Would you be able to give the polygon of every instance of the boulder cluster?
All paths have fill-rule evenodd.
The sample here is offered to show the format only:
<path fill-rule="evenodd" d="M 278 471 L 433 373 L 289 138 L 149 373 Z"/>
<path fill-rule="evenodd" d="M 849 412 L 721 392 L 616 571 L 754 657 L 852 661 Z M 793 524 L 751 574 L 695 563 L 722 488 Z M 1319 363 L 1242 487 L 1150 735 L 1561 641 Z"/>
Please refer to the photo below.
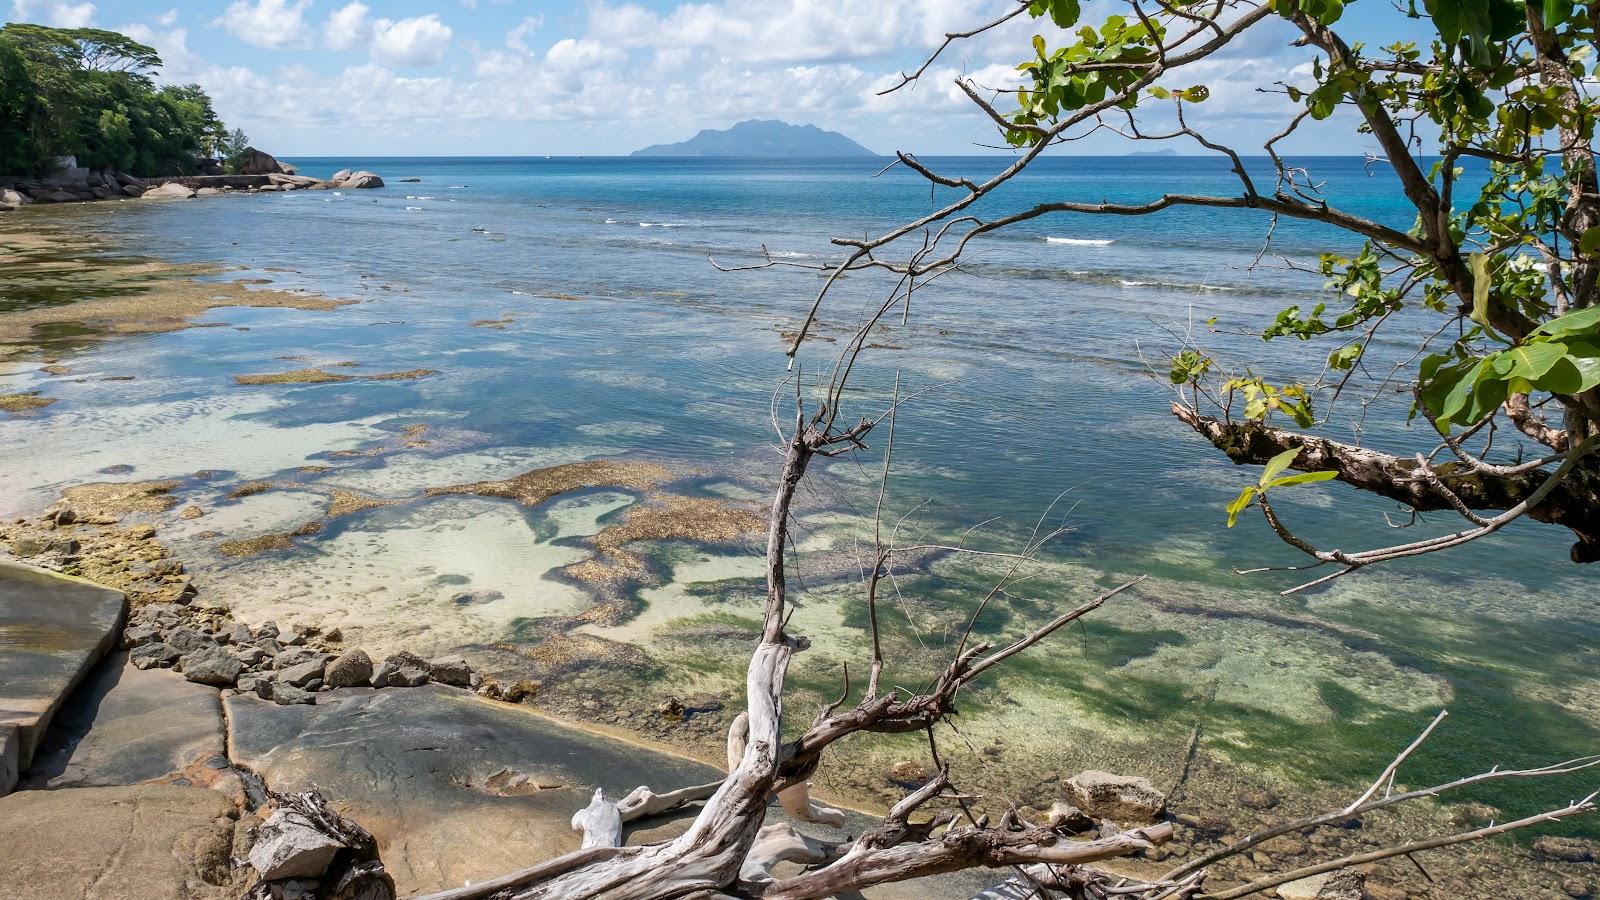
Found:
<path fill-rule="evenodd" d="M 280 162 L 270 155 L 252 148 L 240 160 L 237 174 L 224 174 L 215 160 L 205 160 L 201 175 L 141 178 L 119 172 L 110 167 L 98 171 L 69 165 L 48 178 L 0 178 L 0 211 L 9 211 L 33 203 L 62 203 L 139 198 L 158 199 L 183 199 L 232 193 L 254 193 L 305 190 L 357 189 L 384 187 L 384 181 L 373 172 L 344 169 L 326 181 L 298 174 L 294 167 Z"/>
<path fill-rule="evenodd" d="M 349 687 L 417 687 L 432 682 L 469 689 L 481 687 L 483 680 L 462 658 L 426 659 L 405 650 L 388 656 L 377 664 L 361 649 L 338 650 L 340 631 L 297 626 L 285 630 L 270 621 L 256 628 L 230 620 L 217 611 L 171 603 L 154 603 L 135 608 L 122 638 L 135 668 L 172 668 L 190 681 L 250 693 L 282 705 L 314 703 L 317 692 Z"/>
<path fill-rule="evenodd" d="M 137 177 L 117 172 L 109 168 L 99 171 L 75 168 L 48 179 L 18 179 L 0 182 L 0 209 L 10 209 L 36 202 L 43 203 L 77 202 L 140 197 L 149 187 L 149 183 Z"/>

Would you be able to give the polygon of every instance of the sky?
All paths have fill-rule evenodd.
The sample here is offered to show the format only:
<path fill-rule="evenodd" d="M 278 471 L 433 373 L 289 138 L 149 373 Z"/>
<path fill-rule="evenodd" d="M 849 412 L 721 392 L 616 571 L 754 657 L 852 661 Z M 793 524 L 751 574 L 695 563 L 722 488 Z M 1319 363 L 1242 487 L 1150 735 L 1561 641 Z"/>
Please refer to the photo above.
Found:
<path fill-rule="evenodd" d="M 1029 55 L 1032 34 L 1061 35 L 1027 17 L 951 48 L 913 88 L 879 96 L 952 31 L 968 30 L 1006 8 L 1010 0 L 593 0 L 573 3 L 519 0 L 204 0 L 174 6 L 172 0 L 4 0 L 11 21 L 113 29 L 157 48 L 165 63 L 159 81 L 203 85 L 227 124 L 244 129 L 257 147 L 279 155 L 615 155 L 752 118 L 773 118 L 840 131 L 881 154 L 902 150 L 926 156 L 994 152 L 997 131 L 953 83 L 960 76 L 994 88 L 1014 83 L 1013 65 Z M 1306 75 L 1311 59 L 1283 23 L 1271 22 L 1200 65 L 1188 81 L 1208 84 L 1213 96 L 1191 111 L 1191 122 L 1250 151 L 1281 127 L 1293 110 L 1285 97 L 1257 89 Z M 1352 4 L 1345 23 L 1355 35 L 1387 40 L 1423 35 L 1423 23 L 1408 22 L 1383 0 Z M 1285 145 L 1290 152 L 1361 154 L 1372 145 L 1341 115 Z M 1121 153 L 1140 148 L 1112 135 L 1098 135 L 1062 149 L 1067 153 Z M 1113 11 L 1113 0 L 1088 0 L 1085 20 Z"/>

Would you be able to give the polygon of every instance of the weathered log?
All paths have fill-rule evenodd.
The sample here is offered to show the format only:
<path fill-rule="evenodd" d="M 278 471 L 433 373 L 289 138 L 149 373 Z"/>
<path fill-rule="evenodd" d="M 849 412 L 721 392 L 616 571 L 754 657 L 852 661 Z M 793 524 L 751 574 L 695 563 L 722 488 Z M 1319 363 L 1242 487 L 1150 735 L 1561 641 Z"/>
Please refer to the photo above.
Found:
<path fill-rule="evenodd" d="M 1541 487 L 1549 473 L 1538 470 L 1502 475 L 1473 471 L 1457 461 L 1431 465 L 1437 479 L 1423 477 L 1417 461 L 1320 437 L 1293 432 L 1252 421 L 1224 421 L 1175 402 L 1172 413 L 1221 450 L 1235 463 L 1260 465 L 1288 449 L 1300 449 L 1290 467 L 1302 471 L 1335 471 L 1338 480 L 1422 511 L 1454 510 L 1454 502 L 1437 484 L 1447 484 L 1450 492 L 1472 509 L 1507 510 L 1525 501 Z M 1544 499 L 1525 513 L 1532 519 L 1569 528 L 1578 539 L 1570 551 L 1574 562 L 1600 562 L 1600 457 L 1592 454 L 1577 465 Z"/>

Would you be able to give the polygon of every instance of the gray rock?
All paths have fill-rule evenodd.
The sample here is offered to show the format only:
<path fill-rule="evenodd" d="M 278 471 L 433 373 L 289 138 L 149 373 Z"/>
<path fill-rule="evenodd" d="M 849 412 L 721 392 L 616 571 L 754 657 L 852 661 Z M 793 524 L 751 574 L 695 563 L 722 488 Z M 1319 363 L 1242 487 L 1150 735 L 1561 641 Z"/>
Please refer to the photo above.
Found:
<path fill-rule="evenodd" d="M 13 189 L 5 188 L 7 189 L 0 189 L 0 202 L 15 207 L 29 204 L 34 202 L 31 198 Z"/>
<path fill-rule="evenodd" d="M 172 778 L 196 762 L 224 754 L 223 727 L 218 691 L 208 686 L 192 683 L 164 672 L 142 671 L 127 665 L 128 654 L 119 652 L 104 659 L 64 706 L 40 744 L 28 774 L 26 787 L 51 789 L 135 784 Z"/>
<path fill-rule="evenodd" d="M 327 665 L 323 677 L 326 684 L 333 688 L 362 686 L 369 683 L 373 672 L 371 660 L 365 652 L 359 649 L 354 649 L 342 654 Z"/>
<path fill-rule="evenodd" d="M 1092 769 L 1081 773 L 1066 781 L 1065 789 L 1069 800 L 1090 816 L 1121 822 L 1150 822 L 1160 817 L 1165 809 L 1166 797 L 1149 781 L 1142 777 L 1118 775 Z"/>
<path fill-rule="evenodd" d="M 252 693 L 262 696 L 265 687 L 266 696 L 270 697 L 270 689 L 271 679 L 266 675 L 254 673 L 245 673 L 240 676 L 235 685 L 236 689 L 244 693 Z"/>
<path fill-rule="evenodd" d="M 275 656 L 271 668 L 278 670 L 284 669 L 314 660 L 320 660 L 324 662 L 329 658 L 328 654 L 307 647 L 290 647 L 284 649 Z"/>
<path fill-rule="evenodd" d="M 680 758 L 610 741 L 447 687 L 430 685 L 404 691 L 351 688 L 318 694 L 315 706 L 278 706 L 247 695 L 226 696 L 232 758 L 284 793 L 318 787 L 339 801 L 339 809 L 376 837 L 385 867 L 396 881 L 396 896 L 405 897 L 477 882 L 577 848 L 579 837 L 569 829 L 572 812 L 588 803 L 596 787 L 604 787 L 608 796 L 619 796 L 643 783 L 660 792 L 720 778 L 718 770 Z M 632 837 L 637 841 L 657 840 L 688 824 L 681 820 Z"/>
<path fill-rule="evenodd" d="M 464 687 L 470 686 L 471 674 L 471 668 L 465 660 L 458 657 L 434 660 L 429 663 L 429 670 L 432 681 L 448 685 Z"/>
<path fill-rule="evenodd" d="M 256 629 L 255 633 L 257 638 L 277 638 L 280 633 L 279 629 L 274 620 L 269 620 Z"/>
<path fill-rule="evenodd" d="M 170 182 L 147 190 L 140 196 L 144 199 L 186 199 L 193 198 L 196 194 L 195 190 L 174 182 Z"/>
<path fill-rule="evenodd" d="M 233 686 L 243 670 L 243 664 L 231 654 L 216 645 L 209 645 L 184 655 L 179 663 L 186 679 L 193 682 L 221 686 Z"/>
<path fill-rule="evenodd" d="M 100 658 L 117 646 L 126 620 L 127 602 L 124 593 L 12 562 L 0 562 L 0 666 L 0 720 L 18 726 L 17 758 L 19 771 L 28 769 L 36 747 L 59 709 Z"/>
<path fill-rule="evenodd" d="M 329 180 L 332 184 L 340 185 L 354 174 L 354 170 L 348 169 L 342 169 L 332 175 Z"/>
<path fill-rule="evenodd" d="M 359 171 L 352 174 L 347 178 L 335 184 L 340 187 L 346 189 L 356 189 L 379 188 L 384 187 L 384 182 L 378 175 L 367 171 Z"/>
<path fill-rule="evenodd" d="M 125 647 L 132 648 L 160 641 L 162 634 L 160 630 L 153 625 L 143 624 L 139 624 L 126 627 L 123 636 L 123 643 Z"/>
<path fill-rule="evenodd" d="M 158 642 L 139 646 L 133 649 L 130 655 L 130 661 L 133 666 L 141 670 L 169 667 L 177 663 L 182 656 L 181 652 L 167 644 Z"/>
<path fill-rule="evenodd" d="M 235 623 L 227 632 L 229 641 L 237 645 L 250 643 L 255 638 L 248 626 L 242 623 Z"/>
<path fill-rule="evenodd" d="M 276 811 L 261 825 L 249 854 L 249 861 L 262 880 L 297 878 L 320 878 L 343 845 L 316 828 L 308 819 L 296 813 L 281 809 Z"/>
<path fill-rule="evenodd" d="M 247 147 L 233 159 L 239 174 L 244 175 L 263 175 L 282 174 L 293 171 L 285 168 L 276 158 L 269 154 L 252 147 Z"/>
<path fill-rule="evenodd" d="M 320 680 L 323 675 L 325 664 L 324 660 L 316 658 L 279 670 L 274 677 L 279 684 L 287 684 L 299 687 L 306 687 L 307 683 L 315 679 Z"/>
<path fill-rule="evenodd" d="M 246 645 L 232 651 L 234 656 L 246 667 L 255 667 L 266 661 L 269 657 L 266 651 L 259 647 Z"/>
<path fill-rule="evenodd" d="M 270 655 L 275 655 L 282 651 L 283 647 L 278 641 L 273 638 L 263 638 L 258 635 L 257 639 L 251 643 L 255 646 L 261 648 Z"/>
<path fill-rule="evenodd" d="M 135 608 L 129 617 L 134 621 L 141 623 L 156 623 L 164 619 L 176 620 L 183 612 L 183 608 L 175 604 L 167 603 L 152 603 Z"/>
<path fill-rule="evenodd" d="M 183 652 L 188 653 L 209 646 L 216 646 L 213 640 L 206 634 L 188 626 L 179 626 L 168 631 L 165 638 L 165 642 Z"/>
<path fill-rule="evenodd" d="M 414 687 L 428 683 L 431 677 L 428 662 L 420 657 L 407 651 L 402 651 L 386 658 L 373 674 L 371 684 L 375 687 Z"/>
<path fill-rule="evenodd" d="M 304 689 L 281 683 L 272 682 L 270 686 L 270 698 L 275 704 L 282 705 L 313 704 L 316 699 L 312 693 Z"/>

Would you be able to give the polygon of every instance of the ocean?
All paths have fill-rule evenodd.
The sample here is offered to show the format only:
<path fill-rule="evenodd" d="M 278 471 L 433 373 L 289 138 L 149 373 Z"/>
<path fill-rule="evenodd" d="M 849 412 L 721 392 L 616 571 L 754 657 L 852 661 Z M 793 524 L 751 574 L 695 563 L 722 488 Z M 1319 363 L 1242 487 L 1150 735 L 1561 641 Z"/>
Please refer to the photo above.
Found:
<path fill-rule="evenodd" d="M 792 415 L 786 341 L 823 282 L 812 269 L 718 270 L 763 260 L 822 265 L 842 255 L 830 237 L 873 235 L 949 201 L 951 194 L 883 161 L 466 158 L 296 159 L 302 175 L 366 167 L 388 181 L 382 190 L 269 194 L 168 203 L 95 204 L 69 213 L 123 252 L 240 268 L 221 275 L 361 301 L 332 311 L 217 308 L 197 328 L 111 340 L 69 352 L 73 378 L 20 370 L 0 377 L 5 390 L 43 390 L 60 401 L 38 416 L 0 420 L 0 514 L 39 510 L 66 484 L 110 479 L 186 478 L 185 497 L 208 514 L 163 529 L 207 591 L 245 620 L 336 624 L 356 640 L 431 653 L 499 644 L 536 647 L 543 623 L 619 597 L 552 574 L 594 554 L 588 540 L 637 504 L 642 491 L 602 486 L 531 507 L 480 496 L 425 496 L 426 491 L 588 458 L 647 460 L 672 470 L 678 495 L 762 502 L 779 465 L 773 421 Z M 962 270 L 918 288 L 908 325 L 889 322 L 862 363 L 850 416 L 881 412 L 896 377 L 915 399 L 899 412 L 887 511 L 903 542 L 1015 547 L 1041 523 L 1068 529 L 1041 554 L 1045 564 L 983 613 L 979 633 L 999 639 L 1135 574 L 1153 577 L 972 695 L 963 727 L 975 748 L 999 739 L 1050 767 L 1106 756 L 1163 773 L 1180 765 L 1190 731 L 1222 762 L 1270 782 L 1338 788 L 1369 778 L 1443 707 L 1453 715 L 1409 774 L 1420 780 L 1590 752 L 1600 731 L 1595 574 L 1566 562 L 1569 534 L 1528 522 L 1455 553 L 1398 562 L 1285 599 L 1296 573 L 1235 574 L 1301 560 L 1251 514 L 1229 530 L 1224 507 L 1259 471 L 1235 466 L 1171 415 L 1165 363 L 1184 335 L 1269 379 L 1314 378 L 1334 343 L 1253 337 L 1282 306 L 1340 302 L 1312 271 L 1318 252 L 1356 252 L 1350 236 L 1303 221 L 1271 225 L 1264 213 L 1186 208 L 1146 217 L 1045 216 L 975 243 Z M 756 548 L 668 541 L 644 545 L 647 584 L 619 589 L 629 615 L 583 625 L 577 633 L 638 649 L 644 661 L 575 669 L 567 686 L 599 693 L 737 692 L 760 565 Z M 841 662 L 865 665 L 859 580 L 849 577 L 869 530 L 882 444 L 826 467 L 803 496 L 797 624 L 820 648 L 795 669 L 801 697 L 836 690 Z M 976 208 L 989 216 L 1052 200 L 1140 202 L 1166 192 L 1237 194 L 1236 177 L 1212 158 L 1048 158 Z M 957 558 L 909 562 L 887 616 L 908 685 L 938 664 L 995 575 L 993 567 Z M 1406 380 L 1380 382 L 1439 321 L 1410 310 L 1393 318 L 1323 431 L 1392 450 L 1428 449 L 1426 423 L 1405 424 Z M 1403 532 L 1395 505 L 1328 483 L 1284 492 L 1282 514 L 1318 544 L 1357 550 L 1451 525 L 1441 514 Z M 1340 207 L 1403 229 L 1412 224 L 1392 171 L 1354 158 L 1298 159 Z M 840 336 L 893 286 L 892 275 L 864 272 L 841 279 L 799 361 L 803 379 L 832 366 Z M 397 502 L 333 519 L 285 549 L 237 559 L 217 552 L 218 540 L 279 532 L 324 516 L 330 487 Z M 356 375 L 437 369 L 422 379 L 248 385 L 234 378 L 309 367 Z M 1517 810 L 1574 793 L 1574 786 L 1521 785 L 1474 795 Z M 1007 164 L 1005 156 L 925 160 L 944 172 L 981 178 Z M 861 751 L 863 773 L 907 750 Z M 396 446 L 406 427 L 427 424 L 426 443 Z M 275 490 L 229 499 L 250 480 L 273 481 Z M 1272 183 L 1264 160 L 1252 161 L 1258 183 Z"/>

